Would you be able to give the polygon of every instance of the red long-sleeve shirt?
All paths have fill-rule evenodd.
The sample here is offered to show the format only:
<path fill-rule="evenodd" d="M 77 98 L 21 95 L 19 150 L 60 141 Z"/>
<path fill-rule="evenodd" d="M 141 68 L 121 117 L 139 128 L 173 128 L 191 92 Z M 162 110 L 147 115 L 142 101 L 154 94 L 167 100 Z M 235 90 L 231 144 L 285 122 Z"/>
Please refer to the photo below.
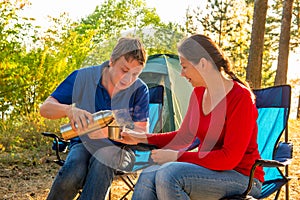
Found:
<path fill-rule="evenodd" d="M 204 87 L 196 87 L 191 95 L 188 110 L 180 128 L 176 131 L 159 134 L 148 134 L 148 143 L 157 145 L 159 148 L 170 149 L 181 149 L 189 146 L 197 135 L 201 142 L 197 152 L 181 151 L 177 160 L 180 162 L 187 162 L 196 164 L 212 170 L 235 170 L 249 177 L 252 166 L 256 159 L 260 159 L 257 143 L 257 126 L 256 121 L 258 114 L 252 95 L 247 88 L 234 81 L 234 85 L 230 92 L 222 99 L 210 113 L 206 114 L 203 113 L 202 104 L 203 96 L 205 89 Z M 258 167 L 255 173 L 255 178 L 263 182 L 264 178 L 264 174 L 262 167 Z"/>

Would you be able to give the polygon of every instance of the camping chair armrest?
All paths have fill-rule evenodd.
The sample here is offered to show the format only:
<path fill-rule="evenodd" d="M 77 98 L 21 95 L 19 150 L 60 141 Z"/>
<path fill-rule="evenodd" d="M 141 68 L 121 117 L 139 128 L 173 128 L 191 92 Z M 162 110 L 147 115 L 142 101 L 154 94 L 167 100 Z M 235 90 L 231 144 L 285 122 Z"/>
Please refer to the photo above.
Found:
<path fill-rule="evenodd" d="M 289 164 L 289 162 L 280 162 L 276 160 L 268 160 L 258 159 L 260 160 L 256 160 L 256 164 L 257 163 L 260 165 L 258 166 L 269 167 L 281 167 L 285 166 Z"/>
<path fill-rule="evenodd" d="M 53 138 L 55 141 L 56 148 L 55 149 L 56 156 L 57 160 L 54 160 L 55 163 L 61 166 L 64 164 L 64 160 L 62 159 L 61 159 L 59 151 L 60 150 L 59 146 L 59 142 L 67 143 L 69 142 L 61 138 L 55 134 L 50 132 L 42 132 L 42 136 L 43 134 L 44 136 Z"/>
<path fill-rule="evenodd" d="M 196 137 L 193 142 L 192 144 L 182 150 L 186 151 L 190 151 L 193 150 L 199 146 L 200 142 L 199 138 L 197 137 Z"/>
<path fill-rule="evenodd" d="M 159 148 L 155 145 L 143 143 L 139 143 L 136 145 L 128 145 L 132 150 L 145 151 L 150 151 L 154 149 L 158 149 Z"/>
<path fill-rule="evenodd" d="M 56 139 L 61 142 L 69 142 L 61 138 L 57 135 L 53 133 L 49 132 L 42 132 L 42 136 L 43 135 L 47 137 L 50 137 L 56 140 Z"/>
<path fill-rule="evenodd" d="M 252 188 L 253 182 L 255 171 L 258 166 L 267 167 L 282 167 L 287 165 L 289 163 L 285 162 L 281 162 L 274 160 L 267 160 L 259 159 L 257 160 L 256 160 L 251 169 L 250 175 L 249 178 L 248 186 L 246 190 L 243 194 L 244 197 L 246 197 L 250 192 Z"/>

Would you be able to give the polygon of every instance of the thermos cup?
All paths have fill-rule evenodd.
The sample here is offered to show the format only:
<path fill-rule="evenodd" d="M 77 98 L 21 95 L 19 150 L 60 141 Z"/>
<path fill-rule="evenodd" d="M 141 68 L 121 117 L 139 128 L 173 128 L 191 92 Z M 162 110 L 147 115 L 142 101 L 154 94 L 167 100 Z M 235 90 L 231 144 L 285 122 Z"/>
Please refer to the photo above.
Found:
<path fill-rule="evenodd" d="M 113 140 L 120 139 L 121 139 L 121 132 L 123 131 L 124 127 L 124 126 L 113 125 L 109 125 L 108 128 L 108 138 Z"/>

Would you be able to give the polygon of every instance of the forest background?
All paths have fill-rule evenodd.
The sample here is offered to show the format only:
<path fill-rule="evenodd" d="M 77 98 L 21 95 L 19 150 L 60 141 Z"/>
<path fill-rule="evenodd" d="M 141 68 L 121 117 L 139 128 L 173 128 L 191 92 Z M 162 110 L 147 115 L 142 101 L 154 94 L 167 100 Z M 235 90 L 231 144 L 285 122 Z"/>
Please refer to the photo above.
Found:
<path fill-rule="evenodd" d="M 280 40 L 286 33 L 289 37 L 287 53 L 299 55 L 300 33 L 299 29 L 300 21 L 300 0 L 274 0 L 270 1 L 264 0 L 208 0 L 204 9 L 199 7 L 187 8 L 184 23 L 168 22 L 162 21 L 155 8 L 148 7 L 145 0 L 106 0 L 87 16 L 77 20 L 70 19 L 67 13 L 63 13 L 58 17 L 49 16 L 50 26 L 45 28 L 34 23 L 36 19 L 26 16 L 22 11 L 31 4 L 28 0 L 0 0 L 0 126 L 0 160 L 4 167 L 25 165 L 32 167 L 43 165 L 45 155 L 52 154 L 50 149 L 52 141 L 41 136 L 41 132 L 46 131 L 59 132 L 59 126 L 67 120 L 49 120 L 42 118 L 39 114 L 39 107 L 61 81 L 72 71 L 79 68 L 91 65 L 99 64 L 108 59 L 113 47 L 120 36 L 128 35 L 141 38 L 146 47 L 149 55 L 160 53 L 177 54 L 176 45 L 183 37 L 195 33 L 202 33 L 210 36 L 224 49 L 234 65 L 234 70 L 239 77 L 252 83 L 253 88 L 261 88 L 279 84 L 291 84 L 293 94 L 291 120 L 294 127 L 293 131 L 299 132 L 299 112 L 300 76 L 287 77 L 288 64 L 280 65 Z M 253 38 L 260 38 L 253 35 L 257 29 L 263 37 L 261 51 L 261 58 L 253 60 Z M 255 6 L 259 3 L 266 3 L 265 20 L 255 21 Z M 285 21 L 285 6 L 292 3 L 290 26 L 288 32 L 282 32 L 282 25 L 290 23 Z M 7 186 L 1 184 L 1 188 L 10 191 Z M 253 65 L 252 61 L 258 61 L 258 64 Z M 289 59 L 288 54 L 284 58 Z"/>

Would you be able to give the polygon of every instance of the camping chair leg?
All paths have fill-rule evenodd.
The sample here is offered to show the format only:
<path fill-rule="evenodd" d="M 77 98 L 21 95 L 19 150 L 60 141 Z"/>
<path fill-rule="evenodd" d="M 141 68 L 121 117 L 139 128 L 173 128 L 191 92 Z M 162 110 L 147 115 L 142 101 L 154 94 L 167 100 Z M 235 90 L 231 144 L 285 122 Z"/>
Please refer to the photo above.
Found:
<path fill-rule="evenodd" d="M 289 181 L 288 181 L 285 186 L 285 200 L 289 200 Z M 289 174 L 289 170 L 288 166 L 285 166 L 285 175 L 287 178 Z"/>
<path fill-rule="evenodd" d="M 132 191 L 130 190 L 129 190 L 122 196 L 123 197 L 119 199 L 121 200 L 125 199 L 127 195 Z"/>
<path fill-rule="evenodd" d="M 118 199 L 120 200 L 124 200 L 127 196 L 129 193 L 134 191 L 134 187 L 135 185 L 131 179 L 130 179 L 128 175 L 124 176 L 123 177 L 122 175 L 118 177 L 121 178 L 124 184 L 125 183 L 129 189 L 128 190 L 121 198 Z M 111 200 L 112 198 L 112 193 L 111 188 L 109 189 L 108 200 Z"/>
<path fill-rule="evenodd" d="M 121 177 L 121 178 L 130 189 L 131 190 L 133 191 L 134 189 L 134 184 L 128 176 L 126 176 L 127 180 L 123 177 Z"/>
<path fill-rule="evenodd" d="M 124 181 L 123 182 L 128 186 L 129 190 L 119 199 L 121 200 L 125 199 L 128 194 L 133 191 L 134 191 L 134 186 L 135 186 L 134 184 L 128 176 L 127 175 L 125 179 L 122 175 L 120 178 Z"/>
<path fill-rule="evenodd" d="M 288 200 L 289 200 L 289 182 L 287 182 L 285 188 L 285 199 Z"/>
<path fill-rule="evenodd" d="M 108 199 L 111 200 L 111 188 L 109 188 L 109 194 Z"/>
<path fill-rule="evenodd" d="M 289 181 L 288 181 L 285 186 L 285 200 L 289 200 Z M 286 143 L 289 143 L 288 139 L 289 137 L 288 138 L 289 132 L 288 126 L 288 122 L 287 120 L 287 125 L 284 134 L 284 138 Z M 285 166 L 285 177 L 289 177 L 289 166 L 287 166 L 289 165 Z"/>
<path fill-rule="evenodd" d="M 274 200 L 276 200 L 280 197 L 279 196 L 281 189 L 279 189 L 276 193 Z"/>

